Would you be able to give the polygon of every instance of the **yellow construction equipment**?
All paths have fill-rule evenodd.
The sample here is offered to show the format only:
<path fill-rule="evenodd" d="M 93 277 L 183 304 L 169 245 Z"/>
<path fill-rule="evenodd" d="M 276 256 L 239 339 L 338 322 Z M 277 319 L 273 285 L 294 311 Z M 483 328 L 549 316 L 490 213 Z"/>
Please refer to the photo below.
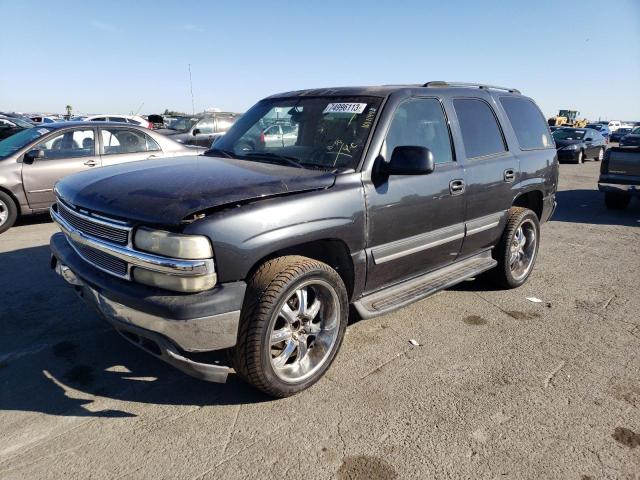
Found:
<path fill-rule="evenodd" d="M 578 119 L 577 117 L 581 112 L 570 110 L 559 110 L 558 115 L 548 119 L 548 124 L 551 126 L 563 126 L 581 128 L 585 127 L 588 123 L 588 119 Z"/>

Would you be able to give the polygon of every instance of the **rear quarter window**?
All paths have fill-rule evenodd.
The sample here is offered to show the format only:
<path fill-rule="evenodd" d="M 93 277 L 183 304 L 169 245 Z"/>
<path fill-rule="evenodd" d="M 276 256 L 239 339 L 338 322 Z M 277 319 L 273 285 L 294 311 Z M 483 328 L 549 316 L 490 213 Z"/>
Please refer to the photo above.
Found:
<path fill-rule="evenodd" d="M 553 143 L 546 123 L 542 114 L 535 104 L 531 101 L 525 98 L 511 97 L 501 97 L 500 101 L 514 130 L 521 149 L 525 150 L 530 149 L 539 149 L 552 147 Z"/>

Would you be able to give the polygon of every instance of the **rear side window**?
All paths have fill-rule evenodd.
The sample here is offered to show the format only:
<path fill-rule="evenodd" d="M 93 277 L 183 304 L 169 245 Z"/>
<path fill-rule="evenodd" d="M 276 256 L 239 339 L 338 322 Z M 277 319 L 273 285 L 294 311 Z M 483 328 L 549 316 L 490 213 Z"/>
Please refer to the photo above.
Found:
<path fill-rule="evenodd" d="M 553 145 L 547 125 L 541 113 L 534 103 L 527 99 L 515 97 L 501 97 L 500 101 L 514 130 L 521 149 L 535 149 L 551 147 Z"/>
<path fill-rule="evenodd" d="M 460 126 L 467 157 L 471 158 L 497 154 L 506 151 L 506 149 L 501 131 L 494 114 L 489 104 L 482 100 L 478 99 L 454 99 L 453 103 Z"/>

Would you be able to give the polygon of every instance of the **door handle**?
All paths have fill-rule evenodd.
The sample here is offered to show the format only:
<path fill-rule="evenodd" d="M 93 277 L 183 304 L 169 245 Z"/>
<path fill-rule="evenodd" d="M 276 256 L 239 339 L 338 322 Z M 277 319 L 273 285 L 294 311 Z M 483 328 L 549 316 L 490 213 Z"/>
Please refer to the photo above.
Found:
<path fill-rule="evenodd" d="M 449 182 L 449 188 L 451 195 L 459 195 L 465 192 L 465 182 L 461 179 L 456 179 Z"/>
<path fill-rule="evenodd" d="M 504 181 L 509 183 L 514 181 L 515 179 L 515 170 L 513 169 L 506 169 L 504 172 L 503 177 Z"/>
<path fill-rule="evenodd" d="M 149 156 L 148 155 L 147 159 L 157 158 L 157 155 L 153 155 L 153 154 Z"/>
<path fill-rule="evenodd" d="M 84 165 L 91 167 L 93 167 L 97 165 L 97 162 L 94 160 L 89 160 L 85 162 Z"/>

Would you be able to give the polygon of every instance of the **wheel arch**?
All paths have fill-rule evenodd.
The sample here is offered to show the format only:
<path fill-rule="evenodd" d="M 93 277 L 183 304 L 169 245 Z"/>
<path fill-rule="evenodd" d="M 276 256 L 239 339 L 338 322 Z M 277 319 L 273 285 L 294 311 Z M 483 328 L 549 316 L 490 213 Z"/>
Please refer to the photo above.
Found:
<path fill-rule="evenodd" d="M 343 240 L 335 238 L 328 238 L 324 239 L 319 239 L 285 247 L 274 251 L 264 256 L 254 263 L 248 272 L 248 277 L 252 275 L 263 263 L 271 259 L 284 256 L 297 255 L 314 259 L 325 263 L 335 270 L 339 274 L 343 281 L 347 290 L 348 298 L 351 299 L 354 291 L 355 281 L 355 270 L 353 260 L 348 246 Z"/>
<path fill-rule="evenodd" d="M 22 214 L 22 211 L 20 203 L 16 196 L 8 189 L 4 187 L 0 186 L 0 191 L 6 194 L 12 199 L 17 210 L 17 215 L 19 218 Z"/>
<path fill-rule="evenodd" d="M 542 221 L 543 210 L 544 204 L 544 196 L 542 191 L 536 189 L 525 192 L 518 194 L 513 201 L 512 206 L 527 208 L 535 212 L 537 216 L 539 221 Z"/>

